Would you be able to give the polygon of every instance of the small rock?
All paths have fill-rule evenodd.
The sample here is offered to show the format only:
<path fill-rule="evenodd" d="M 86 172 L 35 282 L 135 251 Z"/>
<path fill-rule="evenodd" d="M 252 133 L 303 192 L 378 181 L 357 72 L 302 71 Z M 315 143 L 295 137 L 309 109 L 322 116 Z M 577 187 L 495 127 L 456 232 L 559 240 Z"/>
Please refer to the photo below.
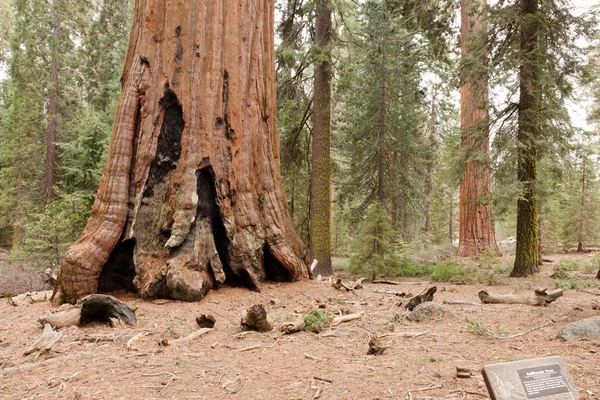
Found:
<path fill-rule="evenodd" d="M 565 341 L 570 341 L 579 338 L 600 338 L 600 317 L 593 317 L 587 319 L 569 324 L 563 327 L 559 332 L 557 336 L 560 340 Z"/>
<path fill-rule="evenodd" d="M 430 302 L 426 302 L 417 306 L 407 317 L 407 319 L 412 321 L 421 322 L 431 320 L 436 320 L 448 318 L 455 318 L 455 314 L 448 308 L 442 304 Z"/>

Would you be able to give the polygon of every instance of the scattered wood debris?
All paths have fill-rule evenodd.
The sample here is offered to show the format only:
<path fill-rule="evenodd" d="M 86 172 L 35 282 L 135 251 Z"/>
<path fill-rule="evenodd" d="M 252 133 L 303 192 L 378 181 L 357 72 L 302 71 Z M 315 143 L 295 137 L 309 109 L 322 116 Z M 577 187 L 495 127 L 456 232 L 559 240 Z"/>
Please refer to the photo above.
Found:
<path fill-rule="evenodd" d="M 200 316 L 196 317 L 196 322 L 200 328 L 213 328 L 216 322 L 216 320 L 213 315 L 205 314 L 201 314 Z"/>
<path fill-rule="evenodd" d="M 472 370 L 466 367 L 456 367 L 456 376 L 459 378 L 471 378 L 471 376 L 473 375 Z"/>
<path fill-rule="evenodd" d="M 341 290 L 342 288 L 349 292 L 355 293 L 355 289 L 343 283 L 342 279 L 339 278 L 336 280 L 334 282 L 332 278 L 331 282 L 331 286 L 338 290 Z"/>
<path fill-rule="evenodd" d="M 371 282 L 374 284 L 380 284 L 399 285 L 420 285 L 424 283 L 425 282 L 403 282 L 392 280 L 378 279 Z"/>
<path fill-rule="evenodd" d="M 142 338 L 152 333 L 150 332 L 140 332 L 129 339 L 127 343 L 127 349 L 130 350 L 138 350 L 136 346 L 135 345 L 136 342 Z"/>
<path fill-rule="evenodd" d="M 45 324 L 42 335 L 31 345 L 24 351 L 24 355 L 29 355 L 35 352 L 34 358 L 37 359 L 41 355 L 52 350 L 52 349 L 61 338 L 63 334 L 54 330 L 50 324 Z"/>
<path fill-rule="evenodd" d="M 241 323 L 242 329 L 247 330 L 251 330 L 261 332 L 267 332 L 273 330 L 273 321 L 268 315 L 263 305 L 261 304 L 257 304 L 252 306 L 246 311 L 242 312 Z"/>
<path fill-rule="evenodd" d="M 33 292 L 29 292 L 14 296 L 10 297 L 8 301 L 11 305 L 16 306 L 28 304 L 32 304 L 36 303 L 49 301 L 52 295 L 52 291 L 35 291 Z"/>
<path fill-rule="evenodd" d="M 294 321 L 285 322 L 281 325 L 280 330 L 286 334 L 290 334 L 298 332 L 304 327 L 304 318 L 302 315 L 300 318 Z"/>
<path fill-rule="evenodd" d="M 490 294 L 484 290 L 480 291 L 478 295 L 482 303 L 489 304 L 523 304 L 535 306 L 546 306 L 556 300 L 563 295 L 563 289 L 548 290 L 545 288 L 537 288 L 535 291 L 533 296 L 526 296 L 511 294 Z"/>
<path fill-rule="evenodd" d="M 478 306 L 482 306 L 482 304 L 480 303 L 473 302 L 461 300 L 446 300 L 442 302 L 444 303 L 442 304 L 453 305 L 463 305 Z"/>
<path fill-rule="evenodd" d="M 341 315 L 335 318 L 334 319 L 331 325 L 335 326 L 343 322 L 346 322 L 358 319 L 365 315 L 365 311 L 361 311 L 361 312 L 353 314 L 343 315 Z"/>
<path fill-rule="evenodd" d="M 400 297 L 406 298 L 411 296 L 411 293 L 401 292 L 389 290 L 375 290 L 372 292 L 377 293 L 394 295 Z"/>
<path fill-rule="evenodd" d="M 42 325 L 49 324 L 54 327 L 58 328 L 70 326 L 80 326 L 95 322 L 105 322 L 115 327 L 115 321 L 120 321 L 131 326 L 135 326 L 137 322 L 135 311 L 112 296 L 97 294 L 93 294 L 80 299 L 75 306 L 68 306 L 55 312 L 41 316 L 38 320 Z"/>
<path fill-rule="evenodd" d="M 375 334 L 369 334 L 369 343 L 368 341 L 369 348 L 367 352 L 367 355 L 382 355 L 386 349 L 390 348 L 391 346 L 382 344 L 380 338 Z"/>
<path fill-rule="evenodd" d="M 437 290 L 437 286 L 433 286 L 428 289 L 420 294 L 410 299 L 405 308 L 410 311 L 413 311 L 415 307 L 422 303 L 427 302 L 431 302 Z"/>
<path fill-rule="evenodd" d="M 182 344 L 201 336 L 212 331 L 212 328 L 202 328 L 182 338 L 176 339 L 160 339 L 159 344 L 163 346 L 176 345 Z"/>

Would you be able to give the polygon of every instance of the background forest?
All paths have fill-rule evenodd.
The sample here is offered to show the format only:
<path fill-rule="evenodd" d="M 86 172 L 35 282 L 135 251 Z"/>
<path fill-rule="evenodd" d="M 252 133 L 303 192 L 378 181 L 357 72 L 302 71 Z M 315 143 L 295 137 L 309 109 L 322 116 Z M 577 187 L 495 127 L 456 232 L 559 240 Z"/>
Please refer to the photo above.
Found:
<path fill-rule="evenodd" d="M 276 59 L 278 118 L 281 142 L 281 167 L 288 200 L 288 209 L 299 233 L 318 259 L 317 235 L 329 231 L 325 252 L 333 254 L 333 266 L 348 267 L 355 272 L 394 275 L 418 275 L 432 273 L 431 265 L 455 256 L 460 234 L 461 184 L 470 163 L 490 164 L 491 199 L 481 198 L 476 201 L 493 206 L 493 225 L 504 252 L 514 251 L 519 200 L 527 200 L 528 184 L 534 180 L 538 239 L 544 252 L 591 248 L 600 244 L 600 204 L 598 124 L 600 113 L 594 106 L 600 93 L 600 78 L 595 7 L 590 1 L 544 0 L 500 0 L 488 3 L 463 0 L 463 15 L 485 24 L 460 50 L 461 3 L 455 0 L 276 0 Z M 120 76 L 134 3 L 124 0 L 0 0 L 0 247 L 7 250 L 14 261 L 38 270 L 55 266 L 85 226 L 104 163 L 120 88 Z M 485 141 L 476 152 L 461 122 L 461 85 L 478 80 L 485 82 Z M 529 135 L 523 140 L 523 67 L 532 67 L 534 83 L 539 83 Z M 534 26 L 537 40 L 531 61 L 523 57 L 522 27 Z M 526 180 L 519 171 L 525 150 L 531 150 L 536 173 Z M 318 71 L 325 72 L 326 96 L 318 96 Z M 522 16 L 528 2 L 538 7 L 531 22 Z M 323 211 L 331 231 L 313 228 Z M 480 99 L 483 85 L 471 85 L 476 89 L 462 93 Z M 331 122 L 323 142 L 321 118 Z M 322 117 L 322 110 L 331 110 L 331 116 Z M 330 16 L 322 20 L 323 10 Z"/>

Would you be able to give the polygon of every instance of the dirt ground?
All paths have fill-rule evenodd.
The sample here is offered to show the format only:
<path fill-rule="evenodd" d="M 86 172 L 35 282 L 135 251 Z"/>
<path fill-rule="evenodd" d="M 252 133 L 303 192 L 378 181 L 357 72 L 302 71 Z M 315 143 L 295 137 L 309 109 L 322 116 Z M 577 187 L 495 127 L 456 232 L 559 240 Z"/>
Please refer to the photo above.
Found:
<path fill-rule="evenodd" d="M 22 353 L 41 333 L 42 327 L 35 319 L 53 309 L 47 302 L 13 307 L 4 299 L 0 300 L 0 399 L 288 399 L 327 399 L 484 399 L 488 396 L 480 371 L 484 364 L 554 355 L 562 357 L 583 399 L 600 399 L 600 339 L 564 343 L 556 339 L 557 331 L 567 323 L 599 315 L 600 291 L 593 274 L 582 276 L 590 287 L 584 290 L 567 290 L 562 298 L 547 307 L 519 305 L 448 305 L 457 316 L 421 323 L 407 321 L 396 315 L 405 313 L 400 297 L 376 292 L 382 290 L 404 291 L 416 294 L 433 285 L 426 281 L 396 286 L 367 283 L 355 294 L 339 291 L 322 282 L 309 281 L 287 284 L 266 283 L 260 294 L 240 288 L 226 288 L 212 292 L 200 303 L 166 302 L 146 302 L 129 295 L 117 297 L 137 310 L 138 326 L 110 328 L 103 325 L 63 328 L 63 336 L 51 355 L 36 360 Z M 434 284 L 439 288 L 433 301 L 462 300 L 478 302 L 477 293 L 483 289 L 495 293 L 527 293 L 539 286 L 552 287 L 551 267 L 545 267 L 540 275 L 529 279 L 511 279 L 504 275 L 502 286 Z M 278 332 L 279 325 L 296 314 L 309 312 L 320 304 L 331 313 L 366 311 L 361 319 L 337 325 L 319 334 L 304 332 L 288 335 Z M 240 311 L 261 302 L 275 321 L 273 332 L 240 335 Z M 184 336 L 196 330 L 195 317 L 202 313 L 213 314 L 217 320 L 214 330 L 182 346 L 159 347 L 159 339 Z M 546 327 L 513 339 L 501 339 L 477 335 L 467 318 L 498 334 L 517 334 L 553 321 Z M 383 355 L 367 356 L 369 333 L 377 333 L 388 348 Z M 137 345 L 137 350 L 127 350 L 127 340 L 141 332 L 149 333 Z M 466 367 L 475 371 L 471 379 L 456 378 L 456 367 Z M 403 332 L 425 333 L 413 338 L 400 337 Z M 366 302 L 366 305 L 344 304 L 342 300 Z"/>

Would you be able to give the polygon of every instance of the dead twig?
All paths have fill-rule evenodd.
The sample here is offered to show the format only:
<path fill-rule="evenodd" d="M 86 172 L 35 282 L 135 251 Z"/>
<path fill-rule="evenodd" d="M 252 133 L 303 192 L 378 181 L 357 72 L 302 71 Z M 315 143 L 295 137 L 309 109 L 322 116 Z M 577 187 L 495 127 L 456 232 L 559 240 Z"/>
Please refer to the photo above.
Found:
<path fill-rule="evenodd" d="M 550 321 L 544 324 L 534 328 L 528 330 L 524 332 L 512 335 L 498 335 L 494 334 L 491 336 L 497 339 L 508 339 L 523 336 L 534 331 L 539 330 L 547 326 L 554 324 L 555 320 L 550 320 Z"/>
<path fill-rule="evenodd" d="M 412 389 L 408 391 L 409 393 L 414 392 L 426 391 L 436 389 L 442 388 L 444 386 L 440 385 L 437 385 L 433 384 L 429 386 L 422 388 Z"/>
<path fill-rule="evenodd" d="M 478 306 L 482 306 L 482 304 L 480 303 L 472 302 L 461 300 L 446 300 L 442 302 L 444 303 L 442 304 L 455 305 L 467 305 Z"/>
<path fill-rule="evenodd" d="M 260 348 L 262 346 L 259 344 L 250 346 L 240 349 L 240 352 L 250 351 L 256 349 Z"/>
<path fill-rule="evenodd" d="M 324 359 L 315 356 L 309 355 L 311 354 L 304 353 L 304 356 L 305 358 L 317 361 L 321 361 Z"/>
<path fill-rule="evenodd" d="M 160 342 L 161 345 L 166 346 L 171 345 L 182 344 L 205 334 L 213 330 L 212 328 L 202 328 L 198 330 L 189 335 L 182 338 L 172 340 L 166 339 L 162 339 Z"/>
<path fill-rule="evenodd" d="M 314 376 L 313 379 L 316 380 L 325 382 L 329 383 L 333 383 L 333 380 L 331 379 L 322 377 Z"/>
<path fill-rule="evenodd" d="M 178 379 L 177 375 L 174 374 L 174 373 L 166 371 L 161 371 L 163 372 L 151 373 L 144 373 L 140 376 L 145 377 L 153 377 L 157 376 L 168 375 L 172 381 L 174 381 Z"/>
<path fill-rule="evenodd" d="M 140 339 L 150 334 L 152 332 L 141 332 L 137 334 L 129 339 L 127 343 L 127 349 L 130 350 L 138 350 L 136 346 L 135 348 L 135 342 L 136 342 Z"/>

